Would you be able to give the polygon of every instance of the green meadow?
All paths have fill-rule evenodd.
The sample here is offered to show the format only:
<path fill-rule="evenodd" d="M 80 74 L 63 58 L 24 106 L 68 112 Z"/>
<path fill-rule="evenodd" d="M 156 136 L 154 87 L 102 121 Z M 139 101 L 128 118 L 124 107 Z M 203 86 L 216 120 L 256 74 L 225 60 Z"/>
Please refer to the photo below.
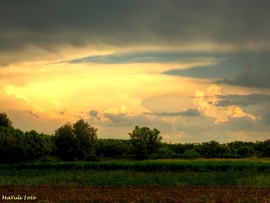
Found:
<path fill-rule="evenodd" d="M 215 186 L 219 185 L 238 186 L 270 186 L 270 163 L 269 159 L 257 159 L 252 159 L 230 160 L 214 159 L 216 160 L 201 159 L 189 161 L 185 160 L 158 160 L 136 161 L 115 160 L 99 162 L 61 162 L 57 163 L 45 162 L 24 163 L 18 164 L 0 165 L 0 185 L 4 186 L 13 185 L 23 186 L 30 185 L 34 186 L 49 185 L 81 185 L 85 186 L 90 185 L 104 186 L 138 185 L 211 185 Z"/>

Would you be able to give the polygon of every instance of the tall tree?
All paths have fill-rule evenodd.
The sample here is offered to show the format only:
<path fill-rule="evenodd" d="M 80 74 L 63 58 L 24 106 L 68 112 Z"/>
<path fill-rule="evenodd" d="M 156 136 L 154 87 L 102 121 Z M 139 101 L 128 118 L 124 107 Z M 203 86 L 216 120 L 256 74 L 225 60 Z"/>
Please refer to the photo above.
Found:
<path fill-rule="evenodd" d="M 55 130 L 55 134 L 53 138 L 56 148 L 56 154 L 57 154 L 65 161 L 72 161 L 74 158 L 74 149 L 75 137 L 71 123 L 68 123 Z"/>
<path fill-rule="evenodd" d="M 24 140 L 27 151 L 31 159 L 39 159 L 50 155 L 54 147 L 54 144 L 50 138 L 49 135 L 40 134 L 34 130 L 32 130 L 28 132 L 25 132 L 24 136 Z"/>
<path fill-rule="evenodd" d="M 160 131 L 154 128 L 153 130 L 149 129 L 148 127 L 144 127 L 140 128 L 139 126 L 135 126 L 135 128 L 131 133 L 127 133 L 130 135 L 130 140 L 134 150 L 135 158 L 139 160 L 147 159 L 154 153 L 158 152 L 161 146 L 161 142 L 162 138 L 159 134 L 160 134 Z"/>
<path fill-rule="evenodd" d="M 17 129 L 0 126 L 0 163 L 16 163 L 28 161 L 29 157 L 27 152 L 25 148 L 24 138 L 24 134 L 21 130 Z"/>
<path fill-rule="evenodd" d="M 57 148 L 57 152 L 62 159 L 66 161 L 81 160 L 82 160 L 89 154 L 94 154 L 94 148 L 96 143 L 97 135 L 97 129 L 93 127 L 82 119 L 81 119 L 74 123 L 75 124 L 68 123 L 55 130 L 54 140 L 56 148 Z"/>
<path fill-rule="evenodd" d="M 73 125 L 73 131 L 75 135 L 76 157 L 83 159 L 89 154 L 94 154 L 95 152 L 95 146 L 97 138 L 97 129 L 93 127 L 82 119 L 80 119 L 74 124 Z"/>

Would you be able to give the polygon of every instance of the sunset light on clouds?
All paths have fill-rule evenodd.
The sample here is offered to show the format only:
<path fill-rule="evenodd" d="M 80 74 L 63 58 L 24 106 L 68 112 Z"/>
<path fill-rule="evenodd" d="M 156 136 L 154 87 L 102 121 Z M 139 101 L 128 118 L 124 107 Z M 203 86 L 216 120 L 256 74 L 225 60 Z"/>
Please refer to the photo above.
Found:
<path fill-rule="evenodd" d="M 228 142 L 236 140 L 251 141 L 270 139 L 270 133 L 270 2 L 262 0 L 256 1 L 243 0 L 213 1 L 158 1 L 50 1 L 0 1 L 0 24 L 1 28 L 0 39 L 0 112 L 5 112 L 12 121 L 15 127 L 27 131 L 34 129 L 52 135 L 55 129 L 68 122 L 74 122 L 81 118 L 98 128 L 98 138 L 129 139 L 129 134 L 136 125 L 159 129 L 165 142 L 199 142 L 213 140 L 221 142 Z"/>

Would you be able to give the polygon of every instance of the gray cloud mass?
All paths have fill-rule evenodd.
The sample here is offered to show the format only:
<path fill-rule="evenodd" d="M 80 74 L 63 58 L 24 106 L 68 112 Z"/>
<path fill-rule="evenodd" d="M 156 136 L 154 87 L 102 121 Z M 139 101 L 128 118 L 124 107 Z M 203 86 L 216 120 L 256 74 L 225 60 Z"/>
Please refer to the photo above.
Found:
<path fill-rule="evenodd" d="M 129 47 L 135 45 L 161 46 L 178 48 L 190 44 L 194 45 L 204 43 L 214 43 L 236 47 L 244 47 L 250 44 L 256 46 L 269 45 L 270 25 L 270 2 L 265 0 L 254 1 L 250 0 L 245 0 L 233 1 L 235 0 L 219 1 L 208 0 L 202 1 L 181 1 L 171 0 L 165 1 L 159 0 L 139 1 L 127 1 L 123 0 L 117 1 L 88 1 L 84 0 L 78 1 L 66 1 L 62 0 L 56 1 L 51 0 L 43 1 L 16 1 L 0 1 L 0 25 L 1 29 L 0 38 L 0 52 L 20 52 L 31 46 L 40 48 L 50 52 L 56 52 L 61 45 L 70 45 L 74 47 L 82 47 L 88 44 L 95 46 L 103 45 L 121 47 Z"/>
<path fill-rule="evenodd" d="M 242 86 L 251 88 L 255 87 L 264 88 L 270 88 L 270 74 L 265 74 L 256 73 L 248 71 L 246 71 L 236 76 L 232 79 L 224 78 L 223 80 L 217 81 L 218 85 L 220 83 L 232 85 L 237 86 Z M 269 72 L 268 70 L 267 72 Z"/>
<path fill-rule="evenodd" d="M 169 75 L 190 77 L 201 78 L 225 78 L 222 80 L 217 81 L 217 83 L 222 83 L 252 87 L 269 87 L 270 67 L 269 69 L 270 61 L 270 51 L 242 51 L 244 52 L 218 53 L 212 53 L 204 54 L 205 57 L 218 59 L 220 61 L 212 65 L 204 66 L 197 66 L 186 69 L 177 69 L 169 70 L 163 73 Z M 200 57 L 199 52 L 196 57 Z M 229 78 L 235 78 L 233 79 L 227 79 Z"/>
<path fill-rule="evenodd" d="M 89 115 L 94 118 L 98 120 L 100 120 L 100 115 L 99 117 L 98 111 L 94 110 L 90 110 L 92 111 L 89 111 Z"/>
<path fill-rule="evenodd" d="M 215 103 L 216 106 L 224 106 L 237 105 L 246 106 L 265 103 L 270 103 L 270 95 L 260 94 L 250 94 L 248 95 L 216 95 L 220 100 Z"/>
<path fill-rule="evenodd" d="M 156 63 L 177 62 L 185 62 L 206 61 L 210 59 L 208 58 L 216 58 L 220 60 L 227 57 L 227 55 L 223 53 L 224 54 L 218 53 L 193 52 L 187 53 L 188 52 L 166 51 L 141 51 L 141 52 L 119 53 L 115 53 L 107 55 L 103 55 L 91 56 L 72 60 L 68 61 L 62 61 L 73 64 L 80 63 L 88 63 L 109 64 L 142 63 Z"/>
<path fill-rule="evenodd" d="M 147 114 L 152 115 L 163 116 L 179 116 L 188 117 L 199 116 L 201 115 L 199 111 L 196 109 L 188 108 L 188 109 L 183 111 L 177 112 L 162 112 L 146 113 L 143 114 Z"/>
<path fill-rule="evenodd" d="M 169 123 L 163 121 L 163 120 L 155 118 L 149 118 L 145 115 L 142 115 L 130 116 L 124 113 L 116 114 L 104 113 L 106 114 L 103 114 L 104 117 L 109 119 L 109 121 L 107 122 L 103 122 L 102 125 L 111 126 L 131 127 L 137 126 L 147 126 L 151 128 L 157 128 L 164 132 L 168 132 L 167 131 L 172 129 L 172 125 Z"/>
<path fill-rule="evenodd" d="M 270 125 L 270 112 L 266 112 L 268 113 L 264 113 L 262 116 L 263 121 L 265 125 Z"/>

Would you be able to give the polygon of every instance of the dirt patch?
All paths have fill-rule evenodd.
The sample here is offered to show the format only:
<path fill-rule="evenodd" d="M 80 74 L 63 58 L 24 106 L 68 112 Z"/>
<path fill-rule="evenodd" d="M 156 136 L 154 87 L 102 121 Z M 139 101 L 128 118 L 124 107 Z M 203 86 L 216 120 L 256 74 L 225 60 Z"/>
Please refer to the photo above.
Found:
<path fill-rule="evenodd" d="M 270 202 L 270 188 L 262 187 L 240 187 L 210 186 L 99 186 L 42 186 L 38 187 L 14 186 L 0 186 L 0 193 L 1 197 L 0 202 L 77 202 L 105 202 L 126 203 L 145 202 L 180 203 L 199 202 L 223 203 L 246 202 L 258 202 L 266 203 Z M 21 198 L 23 199 L 12 200 L 12 198 Z"/>

